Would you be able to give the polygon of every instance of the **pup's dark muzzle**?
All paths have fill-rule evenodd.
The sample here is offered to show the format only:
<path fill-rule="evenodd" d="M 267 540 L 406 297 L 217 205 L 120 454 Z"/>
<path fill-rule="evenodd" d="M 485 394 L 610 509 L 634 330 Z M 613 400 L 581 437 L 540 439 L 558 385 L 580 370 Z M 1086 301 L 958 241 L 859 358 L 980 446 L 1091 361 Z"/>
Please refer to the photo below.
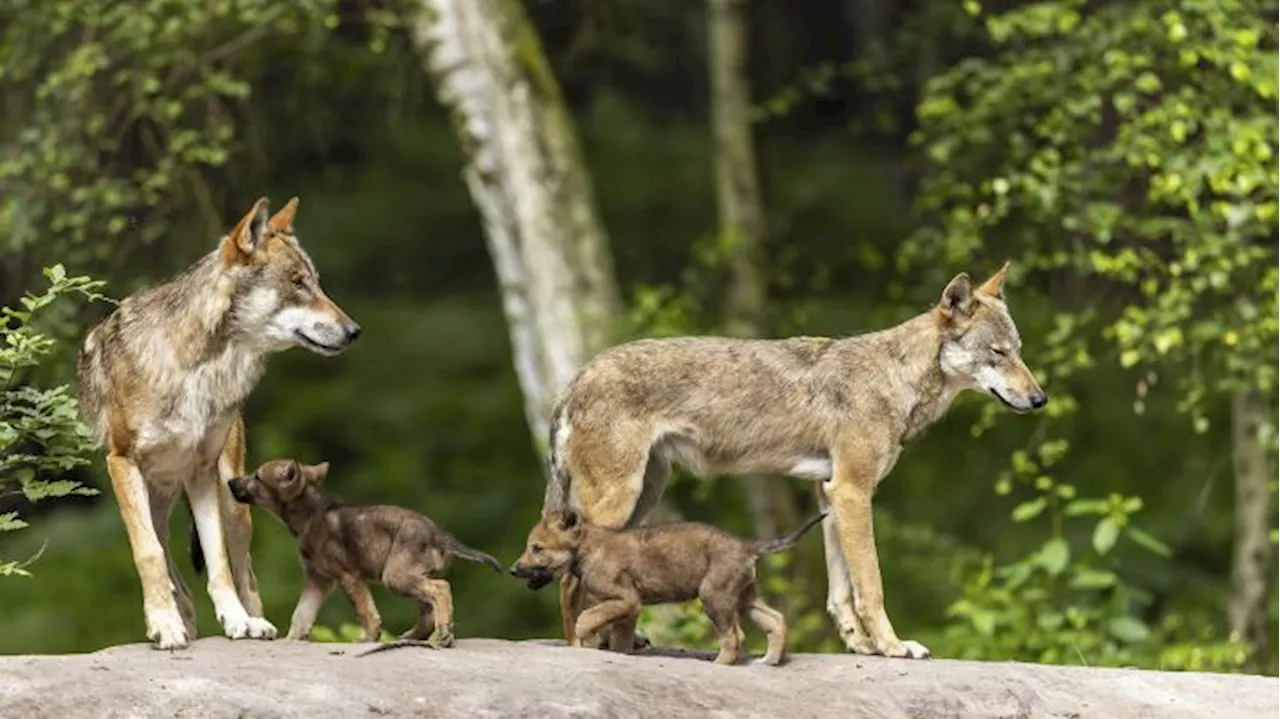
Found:
<path fill-rule="evenodd" d="M 518 563 L 511 566 L 510 570 L 510 574 L 515 577 L 526 580 L 527 588 L 531 590 L 538 590 L 550 583 L 554 578 L 552 573 L 544 567 L 533 567 L 523 566 Z"/>
<path fill-rule="evenodd" d="M 244 478 L 236 478 L 228 481 L 228 487 L 233 498 L 238 502 L 244 504 L 253 504 L 253 499 L 246 486 Z"/>

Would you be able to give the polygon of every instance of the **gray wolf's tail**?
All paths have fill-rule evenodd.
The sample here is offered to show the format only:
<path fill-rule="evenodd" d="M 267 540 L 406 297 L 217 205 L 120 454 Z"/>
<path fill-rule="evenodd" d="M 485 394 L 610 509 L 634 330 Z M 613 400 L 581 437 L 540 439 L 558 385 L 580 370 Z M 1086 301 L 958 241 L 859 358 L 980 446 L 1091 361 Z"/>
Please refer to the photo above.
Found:
<path fill-rule="evenodd" d="M 449 536 L 449 551 L 456 556 L 472 561 L 488 565 L 500 574 L 505 573 L 504 567 L 497 559 L 486 553 L 467 546 L 455 538 Z"/>
<path fill-rule="evenodd" d="M 757 555 L 761 555 L 778 552 L 791 548 L 799 541 L 801 537 L 826 517 L 827 513 L 823 512 L 811 518 L 803 525 L 785 536 L 776 539 L 759 541 L 755 543 L 753 549 Z"/>
<path fill-rule="evenodd" d="M 565 409 L 563 404 L 557 404 L 552 414 L 548 436 L 548 450 L 546 460 L 547 483 L 544 498 L 543 513 L 567 509 L 570 491 L 571 477 L 567 466 L 563 464 L 563 458 L 559 456 L 557 436 L 562 424 Z"/>

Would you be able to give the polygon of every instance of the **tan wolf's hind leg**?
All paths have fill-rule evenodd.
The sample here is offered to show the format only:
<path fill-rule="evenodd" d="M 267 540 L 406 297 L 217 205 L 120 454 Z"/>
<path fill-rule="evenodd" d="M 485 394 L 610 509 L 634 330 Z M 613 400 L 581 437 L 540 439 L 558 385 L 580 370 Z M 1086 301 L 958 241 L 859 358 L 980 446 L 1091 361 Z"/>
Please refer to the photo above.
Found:
<path fill-rule="evenodd" d="M 197 636 L 197 625 L 195 609 L 189 590 L 171 554 L 169 541 L 170 537 L 170 521 L 173 509 L 180 495 L 180 488 L 175 486 L 171 488 L 150 487 L 149 498 L 153 525 L 164 553 L 166 560 L 174 598 L 184 622 L 189 640 L 194 640 Z"/>
<path fill-rule="evenodd" d="M 242 418 L 237 417 L 232 424 L 218 462 L 219 493 L 218 498 L 220 511 L 223 518 L 227 554 L 236 591 L 247 613 L 252 617 L 263 617 L 263 609 L 255 574 L 252 566 L 251 547 L 253 528 L 251 506 L 237 503 L 231 495 L 227 483 L 230 479 L 244 475 L 245 432 Z"/>
<path fill-rule="evenodd" d="M 158 649 L 175 649 L 187 646 L 190 638 L 186 631 L 186 625 L 173 594 L 168 561 L 154 525 L 148 488 L 140 470 L 127 456 L 113 453 L 107 457 L 107 466 L 130 544 L 133 560 L 140 579 L 147 636 Z"/>

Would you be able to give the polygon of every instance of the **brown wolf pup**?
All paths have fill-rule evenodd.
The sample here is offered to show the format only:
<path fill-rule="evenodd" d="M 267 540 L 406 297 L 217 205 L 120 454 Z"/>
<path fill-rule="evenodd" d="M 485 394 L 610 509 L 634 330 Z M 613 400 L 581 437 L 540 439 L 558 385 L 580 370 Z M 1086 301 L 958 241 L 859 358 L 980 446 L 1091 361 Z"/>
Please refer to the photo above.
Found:
<path fill-rule="evenodd" d="M 328 462 L 306 467 L 291 459 L 276 459 L 265 463 L 251 475 L 230 480 L 229 490 L 238 503 L 257 505 L 277 517 L 297 539 L 307 581 L 292 617 L 288 639 L 306 639 L 325 598 L 336 582 L 352 602 L 364 631 L 363 641 L 377 641 L 381 633 L 381 619 L 366 582 L 375 580 L 400 595 L 418 600 L 421 612 L 417 625 L 401 636 L 405 639 L 429 639 L 439 648 L 453 645 L 453 604 L 450 584 L 441 578 L 453 556 L 484 563 L 501 573 L 504 567 L 493 557 L 464 545 L 426 517 L 408 509 L 387 505 L 349 505 L 331 498 L 317 487 L 327 476 Z"/>
<path fill-rule="evenodd" d="M 171 281 L 134 294 L 86 335 L 78 361 L 78 391 L 81 415 L 107 453 L 107 466 L 141 583 L 147 637 L 162 650 L 184 647 L 196 636 L 195 612 L 190 595 L 168 552 L 168 529 L 172 507 L 185 490 L 201 550 L 208 563 L 208 592 L 225 634 L 232 638 L 273 639 L 277 631 L 263 616 L 249 552 L 252 529 L 250 511 L 230 500 L 224 481 L 243 473 L 244 429 L 239 410 L 261 375 L 267 355 L 296 345 L 326 356 L 342 353 L 360 334 L 360 327 L 322 291 L 316 269 L 293 231 L 298 198 L 291 199 L 275 216 L 268 215 L 266 198 L 261 198 L 212 251 Z"/>
<path fill-rule="evenodd" d="M 889 329 L 841 339 L 810 337 L 768 340 L 691 337 L 639 340 L 607 349 L 586 364 L 556 400 L 549 437 L 549 477 L 543 513 L 576 507 L 590 523 L 616 528 L 638 525 L 660 500 L 673 461 L 702 476 L 755 473 L 786 475 L 818 481 L 820 506 L 831 511 L 823 525 L 829 584 L 828 608 L 849 651 L 918 658 L 930 656 L 925 646 L 898 638 L 885 611 L 881 576 L 873 537 L 871 500 L 878 483 L 891 471 L 905 443 L 942 416 L 960 391 L 981 390 L 1019 413 L 1044 407 L 1048 398 L 1020 357 L 1021 339 L 1003 298 L 1007 264 L 977 287 L 964 272 L 948 282 L 934 308 Z M 562 630 L 572 642 L 576 618 L 578 580 L 568 574 L 561 581 Z"/>
<path fill-rule="evenodd" d="M 683 522 L 621 531 L 592 525 L 572 510 L 549 512 L 531 530 L 525 551 L 510 570 L 513 575 L 527 580 L 531 588 L 538 589 L 557 577 L 574 576 L 593 605 L 577 618 L 572 646 L 580 646 L 593 640 L 598 632 L 612 625 L 611 649 L 630 652 L 635 623 L 643 606 L 699 599 L 722 644 L 715 663 L 731 665 L 738 661 L 742 643 L 741 617 L 746 616 L 768 634 L 768 647 L 762 663 L 775 666 L 782 661 L 786 648 L 787 626 L 784 616 L 758 598 L 755 565 L 760 556 L 789 549 L 810 529 L 824 518 L 820 514 L 783 538 L 761 541 L 745 541 L 706 524 Z"/>

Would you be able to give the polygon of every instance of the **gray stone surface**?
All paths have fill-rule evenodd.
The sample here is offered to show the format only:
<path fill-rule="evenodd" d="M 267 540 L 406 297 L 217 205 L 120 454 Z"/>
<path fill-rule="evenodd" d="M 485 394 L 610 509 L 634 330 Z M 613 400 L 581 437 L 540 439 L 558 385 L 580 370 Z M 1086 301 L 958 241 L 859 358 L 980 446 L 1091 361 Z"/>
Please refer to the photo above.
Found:
<path fill-rule="evenodd" d="M 1275 678 L 943 660 L 916 661 L 836 655 L 796 655 L 783 667 L 711 665 L 704 656 L 662 653 L 631 657 L 590 650 L 574 650 L 557 643 L 467 639 L 447 650 L 407 647 L 356 658 L 367 645 L 239 641 L 206 637 L 180 653 L 155 651 L 145 644 L 125 645 L 81 655 L 0 657 L 0 717 L 20 719 L 102 717 L 631 717 L 839 717 L 910 718 L 939 717 L 1168 717 L 1245 719 L 1280 715 L 1280 681 Z"/>

